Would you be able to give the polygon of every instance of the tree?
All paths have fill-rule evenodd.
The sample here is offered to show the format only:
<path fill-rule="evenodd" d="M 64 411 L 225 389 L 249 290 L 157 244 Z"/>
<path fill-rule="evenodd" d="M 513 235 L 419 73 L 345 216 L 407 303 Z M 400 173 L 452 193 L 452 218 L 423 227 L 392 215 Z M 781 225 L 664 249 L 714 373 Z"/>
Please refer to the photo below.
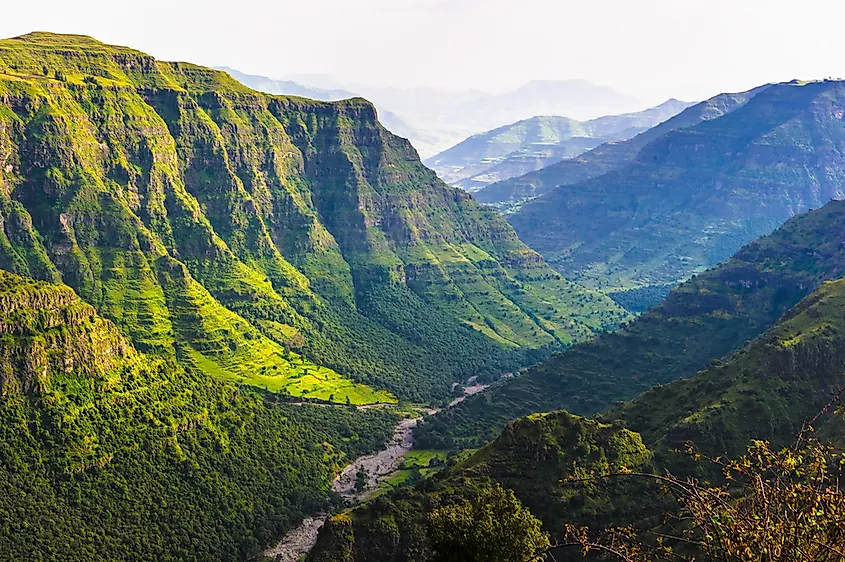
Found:
<path fill-rule="evenodd" d="M 845 496 L 841 489 L 844 458 L 831 448 L 815 441 L 799 439 L 794 446 L 775 451 L 768 442 L 754 441 L 744 456 L 732 461 L 703 457 L 722 469 L 725 484 L 718 486 L 703 484 L 692 478 L 680 479 L 671 475 L 629 474 L 611 475 L 659 479 L 666 491 L 676 494 L 681 508 L 679 530 L 653 534 L 653 542 L 630 529 L 612 529 L 601 539 L 591 538 L 587 528 L 569 526 L 566 539 L 549 550 L 578 546 L 584 555 L 594 550 L 609 553 L 626 562 L 651 562 L 659 560 L 689 562 L 699 559 L 692 555 L 680 554 L 677 545 L 683 544 L 685 553 L 693 550 L 713 560 L 728 562 L 845 562 Z"/>
<path fill-rule="evenodd" d="M 365 470 L 361 467 L 356 474 L 356 481 L 354 486 L 355 492 L 362 492 L 365 488 L 367 484 L 367 474 Z"/>
<path fill-rule="evenodd" d="M 441 507 L 428 515 L 428 538 L 435 553 L 432 562 L 524 562 L 536 554 L 549 548 L 549 537 L 541 529 L 541 522 L 530 513 L 511 491 L 498 485 L 484 489 L 473 502 L 465 500 L 455 505 Z"/>

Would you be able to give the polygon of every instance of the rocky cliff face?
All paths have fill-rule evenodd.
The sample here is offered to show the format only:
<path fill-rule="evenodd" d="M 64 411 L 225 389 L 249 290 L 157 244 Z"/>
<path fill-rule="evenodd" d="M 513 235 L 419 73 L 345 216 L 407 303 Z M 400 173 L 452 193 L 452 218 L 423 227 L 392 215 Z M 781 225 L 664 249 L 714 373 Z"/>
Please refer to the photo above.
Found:
<path fill-rule="evenodd" d="M 0 43 L 0 268 L 69 284 L 144 350 L 173 356 L 222 376 L 272 388 L 280 385 L 253 377 L 276 367 L 289 372 L 322 368 L 415 400 L 446 395 L 450 381 L 475 371 L 494 373 L 528 360 L 518 349 L 550 348 L 576 341 L 625 321 L 627 314 L 606 298 L 568 283 L 521 243 L 506 222 L 440 181 L 421 165 L 412 146 L 380 127 L 373 105 L 359 99 L 330 103 L 260 94 L 237 83 L 226 74 L 183 63 L 164 63 L 131 49 L 104 45 L 86 37 L 33 34 Z M 257 340 L 265 347 L 302 349 L 313 363 L 279 350 L 282 361 L 248 360 L 250 374 L 234 367 L 247 359 Z"/>
<path fill-rule="evenodd" d="M 26 283 L 20 278 L 0 271 L 0 356 L 0 396 L 8 400 L 24 394 L 43 393 L 54 384 L 54 375 L 84 371 L 94 378 L 102 378 L 121 364 L 135 359 L 134 349 L 123 339 L 114 325 L 97 317 L 93 307 L 79 301 L 71 289 L 46 283 Z"/>

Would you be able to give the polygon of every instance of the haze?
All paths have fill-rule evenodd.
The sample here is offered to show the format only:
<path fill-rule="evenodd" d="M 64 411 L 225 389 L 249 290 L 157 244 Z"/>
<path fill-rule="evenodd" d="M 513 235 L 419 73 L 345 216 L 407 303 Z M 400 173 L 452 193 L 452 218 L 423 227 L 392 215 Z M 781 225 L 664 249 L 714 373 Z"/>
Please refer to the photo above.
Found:
<path fill-rule="evenodd" d="M 628 0 L 561 1 L 557 0 L 385 0 L 231 1 L 178 2 L 159 0 L 136 2 L 46 0 L 41 2 L 7 3 L 0 26 L 0 34 L 7 37 L 38 30 L 89 34 L 106 42 L 131 46 L 163 59 L 187 60 L 206 65 L 223 65 L 277 78 L 306 73 L 336 75 L 344 84 L 365 83 L 378 86 L 415 86 L 502 91 L 533 79 L 583 78 L 656 103 L 670 97 L 699 100 L 721 91 L 735 91 L 772 81 L 845 75 L 845 62 L 838 48 L 845 3 L 825 0 L 807 0 L 801 3 L 781 0 L 651 0 L 635 2 Z"/>

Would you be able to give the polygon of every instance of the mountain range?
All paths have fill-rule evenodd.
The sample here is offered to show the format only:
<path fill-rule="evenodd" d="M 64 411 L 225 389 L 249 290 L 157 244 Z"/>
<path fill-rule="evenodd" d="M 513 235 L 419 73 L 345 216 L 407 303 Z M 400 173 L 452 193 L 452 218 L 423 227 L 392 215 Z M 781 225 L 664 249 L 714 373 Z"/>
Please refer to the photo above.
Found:
<path fill-rule="evenodd" d="M 414 146 L 382 125 L 375 105 L 322 77 L 327 89 L 239 74 L 262 90 L 299 90 L 286 96 L 257 91 L 219 70 L 164 60 L 82 36 L 39 32 L 0 41 L 0 558 L 51 560 L 252 560 L 308 516 L 331 513 L 308 560 L 429 562 L 427 514 L 504 487 L 557 539 L 572 525 L 658 533 L 680 505 L 661 493 L 658 474 L 717 481 L 722 472 L 680 452 L 690 441 L 705 458 L 737 458 L 754 439 L 785 447 L 811 419 L 817 437 L 843 447 L 843 420 L 825 413 L 845 388 L 845 199 L 845 82 L 788 82 L 711 98 L 634 136 L 641 115 L 591 121 L 590 135 L 626 135 L 530 174 L 491 185 L 474 196 L 447 184 L 421 162 Z M 382 100 L 424 101 L 417 116 L 465 113 L 457 128 L 501 118 L 523 99 L 526 111 L 559 103 L 587 110 L 635 102 L 604 88 L 573 80 L 562 84 L 533 83 L 510 95 L 381 89 Z M 403 469 L 369 493 L 347 497 L 330 490 L 343 468 L 365 484 L 371 476 L 351 460 L 383 449 L 404 451 L 410 437 L 400 431 L 420 418 Z M 532 141 L 532 121 L 491 138 L 518 151 Z M 557 120 L 557 137 L 584 130 L 585 122 Z M 644 478 L 589 478 L 595 472 Z M 508 210 L 507 218 L 479 200 Z"/>
<path fill-rule="evenodd" d="M 620 169 L 634 160 L 642 148 L 652 141 L 674 130 L 695 125 L 701 122 L 717 118 L 743 105 L 757 93 L 769 86 L 762 86 L 746 92 L 722 94 L 689 107 L 671 118 L 626 141 L 605 143 L 578 156 L 545 167 L 539 170 L 493 184 L 476 193 L 475 197 L 478 201 L 498 208 L 507 213 L 519 207 L 521 203 L 549 192 L 560 186 L 574 184 L 598 177 L 608 172 Z"/>
<path fill-rule="evenodd" d="M 672 99 L 656 107 L 637 113 L 607 116 L 583 122 L 560 116 L 535 117 L 472 136 L 453 147 L 424 161 L 426 165 L 434 169 L 443 180 L 452 185 L 473 193 L 492 183 L 528 173 L 565 159 L 571 158 L 608 141 L 624 140 L 647 130 L 677 114 L 691 104 Z"/>
<path fill-rule="evenodd" d="M 496 436 L 492 442 L 414 487 L 401 488 L 354 511 L 334 516 L 323 530 L 308 560 L 425 560 L 430 551 L 425 532 L 426 513 L 474 497 L 491 482 L 510 488 L 554 537 L 563 535 L 567 524 L 597 529 L 630 525 L 634 529 L 660 532 L 667 513 L 674 513 L 678 504 L 648 478 L 612 478 L 585 485 L 580 480 L 591 471 L 653 474 L 672 473 L 682 478 L 716 473 L 682 453 L 688 442 L 705 458 L 730 458 L 743 453 L 752 439 L 770 440 L 774 447 L 788 446 L 811 419 L 817 434 L 842 446 L 842 422 L 834 414 L 820 415 L 845 385 L 841 367 L 845 361 L 845 280 L 845 258 L 841 242 L 845 218 L 845 203 L 833 202 L 823 208 L 793 219 L 771 236 L 749 245 L 721 267 L 677 288 L 666 302 L 618 333 L 581 344 L 529 372 L 441 414 L 456 435 Z M 562 407 L 587 415 L 605 411 L 593 420 L 562 411 L 535 413 L 504 425 L 512 416 Z M 629 402 L 617 402 L 655 385 Z M 429 439 L 422 446 L 435 446 Z"/>
<path fill-rule="evenodd" d="M 796 82 L 773 85 L 757 91 L 744 103 L 736 103 L 749 95 L 708 102 L 703 108 L 718 108 L 707 113 L 692 107 L 698 115 L 721 115 L 686 127 L 674 128 L 671 120 L 659 127 L 669 130 L 643 145 L 630 162 L 593 178 L 559 186 L 523 204 L 507 217 L 521 238 L 564 274 L 584 285 L 610 292 L 669 287 L 724 260 L 744 244 L 775 229 L 789 217 L 844 196 L 845 182 L 841 164 L 845 147 L 845 85 L 839 81 L 809 82 Z M 591 167 L 610 147 L 584 155 L 581 161 Z M 648 131 L 644 136 L 652 137 L 659 132 Z M 627 143 L 642 144 L 636 137 Z M 556 164 L 555 174 L 564 167 Z"/>
<path fill-rule="evenodd" d="M 423 157 L 430 157 L 475 134 L 518 121 L 541 115 L 562 115 L 581 120 L 642 110 L 644 106 L 641 102 L 603 86 L 598 86 L 582 80 L 546 81 L 532 81 L 512 91 L 501 94 L 493 94 L 476 90 L 447 90 L 423 87 L 415 88 L 380 87 L 356 83 L 345 85 L 331 76 L 317 75 L 297 75 L 285 80 L 276 80 L 261 76 L 250 75 L 228 68 L 223 68 L 239 81 L 254 89 L 274 94 L 297 95 L 334 101 L 343 97 L 362 96 L 375 104 L 386 127 L 398 135 L 409 139 Z"/>
<path fill-rule="evenodd" d="M 330 480 L 350 458 L 376 449 L 388 439 L 397 416 L 390 410 L 356 411 L 355 405 L 448 401 L 452 385 L 473 376 L 497 377 L 631 318 L 609 298 L 566 281 L 519 240 L 507 222 L 425 168 L 410 143 L 388 132 L 378 121 L 374 106 L 360 98 L 327 102 L 257 93 L 221 72 L 185 63 L 162 62 L 133 49 L 107 45 L 85 36 L 34 33 L 0 42 L 0 267 L 3 271 L 0 407 L 4 430 L 0 447 L 2 551 L 53 559 L 240 559 L 254 555 L 305 514 L 328 506 Z"/>

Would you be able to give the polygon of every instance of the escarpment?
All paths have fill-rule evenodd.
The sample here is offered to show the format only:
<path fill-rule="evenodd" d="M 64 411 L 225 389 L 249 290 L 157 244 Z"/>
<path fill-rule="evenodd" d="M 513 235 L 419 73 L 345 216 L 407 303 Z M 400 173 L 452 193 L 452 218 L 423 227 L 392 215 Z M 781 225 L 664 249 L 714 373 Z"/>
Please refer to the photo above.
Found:
<path fill-rule="evenodd" d="M 383 129 L 371 104 L 360 98 L 331 103 L 262 94 L 248 89 L 223 73 L 185 63 L 165 63 L 130 49 L 109 46 L 85 37 L 35 33 L 0 43 L 0 267 L 16 273 L 68 284 L 142 349 L 251 384 L 275 368 L 297 373 L 299 361 L 404 398 L 423 400 L 446 397 L 452 382 L 476 374 L 495 376 L 626 321 L 629 315 L 605 296 L 567 282 L 521 243 L 505 220 L 444 183 L 421 164 L 412 145 Z M 244 373 L 234 360 L 257 339 L 295 352 L 295 356 L 261 360 Z M 230 336 L 243 343 L 226 350 L 219 327 L 226 318 Z"/>

